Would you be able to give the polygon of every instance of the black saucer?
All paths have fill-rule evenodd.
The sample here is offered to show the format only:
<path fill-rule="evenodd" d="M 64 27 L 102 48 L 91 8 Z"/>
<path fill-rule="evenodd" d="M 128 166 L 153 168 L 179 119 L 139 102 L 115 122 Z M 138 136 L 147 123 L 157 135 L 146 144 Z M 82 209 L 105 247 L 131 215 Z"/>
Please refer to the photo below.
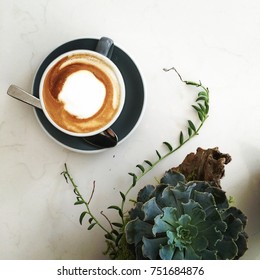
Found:
<path fill-rule="evenodd" d="M 116 46 L 115 45 L 111 59 L 121 72 L 125 83 L 126 93 L 126 97 L 124 106 L 122 112 L 116 122 L 112 125 L 112 129 L 117 133 L 119 139 L 119 143 L 127 137 L 135 128 L 138 124 L 143 113 L 145 99 L 144 84 L 140 73 L 137 67 L 131 58 L 126 53 Z M 100 151 L 105 149 L 100 149 L 86 143 L 83 139 L 65 134 L 54 127 L 47 119 L 41 109 L 35 109 L 36 115 L 41 125 L 50 137 L 63 146 L 74 151 L 86 153 Z M 50 62 L 60 55 L 71 50 L 84 49 L 95 50 L 98 40 L 96 39 L 79 39 L 65 43 L 49 54 L 39 67 L 35 77 L 32 91 L 34 96 L 39 97 L 39 88 L 40 80 L 44 71 Z"/>

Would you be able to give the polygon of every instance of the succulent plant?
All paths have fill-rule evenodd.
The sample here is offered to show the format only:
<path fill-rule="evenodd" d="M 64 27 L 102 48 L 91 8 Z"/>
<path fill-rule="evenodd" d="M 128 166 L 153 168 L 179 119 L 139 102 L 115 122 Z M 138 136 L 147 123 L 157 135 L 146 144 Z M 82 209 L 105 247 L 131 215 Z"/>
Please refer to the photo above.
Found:
<path fill-rule="evenodd" d="M 186 131 L 180 131 L 178 145 L 174 146 L 167 142 L 163 142 L 167 152 L 163 154 L 156 150 L 158 159 L 154 161 L 146 160 L 141 164 L 136 165 L 139 173 L 132 172 L 128 173 L 132 178 L 132 183 L 125 192 L 119 192 L 122 200 L 119 205 L 112 205 L 107 208 L 117 211 L 119 216 L 119 221 L 113 222 L 101 211 L 100 213 L 108 223 L 106 227 L 93 212 L 90 205 L 95 189 L 95 182 L 89 199 L 85 200 L 69 172 L 65 163 L 65 169 L 61 174 L 65 177 L 66 181 L 72 184 L 76 198 L 75 205 L 84 205 L 86 209 L 81 214 L 79 218 L 80 225 L 88 215 L 88 230 L 98 227 L 104 231 L 107 247 L 106 253 L 112 259 L 239 259 L 247 249 L 247 241 L 248 237 L 244 230 L 247 222 L 246 216 L 238 209 L 230 206 L 225 194 L 220 185 L 220 180 L 224 175 L 224 165 L 230 162 L 231 158 L 228 154 L 222 154 L 215 148 L 205 150 L 199 147 L 196 153 L 189 154 L 179 166 L 171 169 L 165 173 L 158 186 L 147 185 L 139 191 L 135 207 L 129 211 L 129 216 L 125 208 L 127 197 L 132 189 L 136 186 L 138 181 L 158 164 L 172 154 L 197 135 L 208 117 L 209 109 L 209 89 L 200 83 L 183 80 L 174 67 L 164 71 L 175 70 L 182 82 L 199 89 L 196 102 L 192 107 L 196 112 L 200 122 L 196 126 L 192 120 L 187 121 Z"/>
<path fill-rule="evenodd" d="M 127 224 L 125 230 L 126 240 L 134 252 L 136 259 L 161 259 L 166 260 L 177 259 L 238 259 L 243 255 L 247 248 L 247 235 L 244 230 L 247 218 L 240 210 L 234 207 L 230 207 L 224 191 L 212 185 L 205 181 L 193 181 L 187 182 L 183 174 L 170 170 L 165 173 L 158 186 L 148 185 L 138 192 L 137 202 L 134 208 L 130 210 L 129 215 L 130 220 Z"/>

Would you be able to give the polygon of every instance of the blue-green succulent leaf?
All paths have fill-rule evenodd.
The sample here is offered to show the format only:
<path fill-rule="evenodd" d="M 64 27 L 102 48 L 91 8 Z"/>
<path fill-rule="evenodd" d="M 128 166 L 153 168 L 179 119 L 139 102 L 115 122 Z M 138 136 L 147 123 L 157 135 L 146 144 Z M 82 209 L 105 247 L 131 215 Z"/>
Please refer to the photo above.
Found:
<path fill-rule="evenodd" d="M 211 251 L 207 249 L 200 252 L 200 253 L 202 260 L 216 260 L 217 258 L 217 250 L 213 251 Z"/>
<path fill-rule="evenodd" d="M 204 191 L 210 187 L 210 186 L 208 182 L 202 181 L 191 181 L 186 184 L 187 190 L 188 191 L 193 191 L 206 192 Z"/>
<path fill-rule="evenodd" d="M 208 241 L 206 237 L 205 239 L 205 236 L 200 236 L 198 235 L 196 239 L 195 237 L 192 241 L 192 247 L 193 247 L 195 251 L 197 251 L 201 252 L 207 249 L 208 245 Z"/>
<path fill-rule="evenodd" d="M 172 260 L 184 260 L 185 259 L 184 256 L 184 250 L 180 250 L 176 248 L 175 252 L 174 250 L 174 256 L 173 254 Z"/>
<path fill-rule="evenodd" d="M 174 188 L 172 188 L 172 190 L 177 200 L 183 203 L 187 203 L 189 201 L 190 197 L 190 192 L 188 192 L 185 186 L 185 185 L 180 184 L 178 185 Z"/>
<path fill-rule="evenodd" d="M 160 199 L 157 199 L 158 202 L 161 207 L 172 207 L 177 209 L 178 215 L 180 215 L 183 213 L 182 208 L 182 204 L 183 202 L 187 202 L 189 199 L 189 194 L 187 193 L 182 185 L 178 185 L 177 187 L 167 186 L 163 191 Z"/>
<path fill-rule="evenodd" d="M 211 186 L 205 189 L 205 191 L 212 194 L 214 196 L 215 202 L 217 206 L 218 209 L 221 210 L 227 209 L 229 207 L 229 203 L 225 193 L 223 190 L 215 187 L 211 187 Z"/>
<path fill-rule="evenodd" d="M 142 240 L 143 242 L 142 251 L 144 257 L 149 259 L 154 260 L 158 258 L 159 249 L 163 246 L 167 244 L 167 237 L 158 238 L 154 239 L 150 239 L 145 237 L 144 236 Z"/>
<path fill-rule="evenodd" d="M 175 186 L 180 182 L 185 182 L 185 176 L 180 173 L 173 171 L 167 171 L 161 179 L 161 181 L 160 182 L 164 184 L 169 184 L 167 185 Z"/>
<path fill-rule="evenodd" d="M 195 200 L 189 200 L 189 202 L 187 203 L 183 203 L 182 205 L 184 213 L 188 214 L 191 218 L 192 216 L 191 223 L 194 225 L 196 225 L 200 223 L 205 221 L 206 215 L 205 211 L 203 209 L 199 203 L 194 201 Z"/>
<path fill-rule="evenodd" d="M 240 219 L 243 225 L 244 226 L 245 226 L 247 222 L 247 218 L 243 212 L 235 207 L 231 207 L 226 210 L 226 211 L 222 213 L 222 217 L 224 221 L 226 217 L 230 215 L 230 214 L 239 219 Z"/>
<path fill-rule="evenodd" d="M 199 234 L 204 237 L 207 238 L 208 242 L 208 249 L 213 250 L 215 249 L 216 243 L 223 239 L 223 233 L 220 231 L 216 230 L 216 228 L 214 224 L 210 223 L 204 223 L 199 229 Z"/>
<path fill-rule="evenodd" d="M 217 230 L 219 230 L 223 232 L 225 231 L 227 227 L 226 223 L 222 221 L 221 215 L 217 208 L 213 195 L 209 193 L 205 192 L 203 193 L 198 191 L 194 191 L 193 194 L 193 199 L 199 203 L 202 207 L 204 210 L 207 217 L 207 219 L 209 222 L 209 224 L 215 224 Z"/>
<path fill-rule="evenodd" d="M 225 259 L 233 259 L 237 256 L 238 252 L 238 248 L 234 241 L 231 239 L 224 239 L 217 243 L 216 247 L 218 251 L 218 255 L 222 258 L 221 259 L 227 260 Z"/>
<path fill-rule="evenodd" d="M 238 238 L 235 242 L 238 248 L 238 252 L 236 258 L 237 259 L 241 257 L 245 252 L 248 248 L 247 247 L 247 239 L 248 237 L 246 233 L 245 232 L 241 232 L 243 233 L 240 233 Z"/>
<path fill-rule="evenodd" d="M 213 195 L 209 193 L 205 192 L 197 191 L 198 190 L 193 190 L 191 199 L 192 199 L 200 204 L 202 208 L 206 211 L 216 205 L 215 202 Z"/>
<path fill-rule="evenodd" d="M 158 215 L 162 214 L 163 213 L 162 211 L 157 204 L 157 203 L 155 199 L 156 198 L 152 198 L 144 204 L 143 205 L 144 219 L 142 220 L 146 221 L 150 221 L 154 220 L 154 218 Z"/>
<path fill-rule="evenodd" d="M 176 249 L 174 245 L 168 245 L 170 244 L 163 246 L 162 246 L 159 251 L 159 255 L 162 260 L 172 260 L 174 253 L 175 249 Z"/>
<path fill-rule="evenodd" d="M 162 208 L 167 206 L 168 207 L 172 207 L 178 209 L 181 202 L 177 200 L 176 195 L 174 191 L 175 190 L 170 187 L 166 187 L 163 191 L 160 199 L 157 200 L 159 204 Z"/>
<path fill-rule="evenodd" d="M 185 249 L 184 256 L 186 261 L 187 260 L 199 260 L 202 258 L 197 254 L 196 253 L 192 247 L 193 246 L 187 246 Z"/>
<path fill-rule="evenodd" d="M 148 185 L 146 186 L 142 189 L 139 191 L 137 198 L 137 201 L 140 202 L 144 203 L 148 201 L 151 197 L 152 193 L 154 192 L 155 188 L 153 185 Z"/>
<path fill-rule="evenodd" d="M 144 213 L 142 208 L 143 204 L 144 203 L 138 202 L 137 202 L 134 208 L 132 208 L 129 212 L 129 216 L 131 220 L 133 220 L 137 218 L 137 217 L 141 219 L 142 221 L 144 217 Z"/>
<path fill-rule="evenodd" d="M 191 217 L 189 215 L 185 214 L 183 216 L 182 214 L 180 218 L 179 219 L 179 223 L 180 225 L 185 227 L 185 226 L 189 225 L 190 221 L 191 221 Z"/>
<path fill-rule="evenodd" d="M 247 217 L 241 210 L 236 208 L 237 207 L 231 207 L 227 210 L 232 210 L 230 211 L 237 213 L 232 215 L 236 216 L 235 217 L 239 218 L 242 222 L 244 227 L 246 226 L 247 222 Z"/>
<path fill-rule="evenodd" d="M 176 237 L 176 233 L 175 233 L 172 231 L 168 230 L 166 233 L 166 234 L 168 238 L 168 244 L 174 244 L 175 242 Z"/>
<path fill-rule="evenodd" d="M 161 214 L 155 217 L 154 221 L 154 225 L 152 229 L 153 234 L 156 235 L 157 233 L 161 233 L 166 232 L 169 230 L 173 230 L 174 227 L 176 227 L 176 223 L 178 220 L 177 216 L 176 215 L 177 211 L 176 208 L 169 207 L 165 207 L 164 209 L 163 207 L 163 214 Z"/>
<path fill-rule="evenodd" d="M 197 227 L 190 224 L 185 225 L 187 226 L 181 226 L 177 228 L 177 233 L 178 231 L 179 235 L 183 241 L 183 243 L 191 243 L 191 240 L 197 237 L 198 233 L 198 231 Z"/>
<path fill-rule="evenodd" d="M 235 240 L 237 240 L 239 236 L 239 234 L 243 229 L 243 225 L 241 220 L 236 218 L 232 215 L 228 215 L 225 220 L 228 226 L 226 231 L 225 234 L 225 235 L 229 234 L 228 235 Z"/>
<path fill-rule="evenodd" d="M 126 234 L 126 239 L 129 244 L 136 244 L 140 242 L 144 236 L 147 237 L 152 237 L 152 225 L 143 221 L 138 218 L 127 223 L 125 230 Z"/>

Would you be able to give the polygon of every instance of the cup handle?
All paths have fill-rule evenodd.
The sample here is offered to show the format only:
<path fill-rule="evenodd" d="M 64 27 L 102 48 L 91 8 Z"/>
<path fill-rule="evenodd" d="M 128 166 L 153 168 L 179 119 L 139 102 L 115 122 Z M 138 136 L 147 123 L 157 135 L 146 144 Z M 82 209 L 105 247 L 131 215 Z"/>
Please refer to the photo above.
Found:
<path fill-rule="evenodd" d="M 113 40 L 107 37 L 101 37 L 97 44 L 95 51 L 109 58 L 111 58 L 113 52 L 114 44 Z"/>

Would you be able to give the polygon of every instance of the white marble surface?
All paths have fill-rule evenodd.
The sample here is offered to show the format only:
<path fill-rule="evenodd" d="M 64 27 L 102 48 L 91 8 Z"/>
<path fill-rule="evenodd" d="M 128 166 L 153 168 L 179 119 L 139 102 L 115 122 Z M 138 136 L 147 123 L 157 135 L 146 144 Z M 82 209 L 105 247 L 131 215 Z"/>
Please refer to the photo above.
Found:
<path fill-rule="evenodd" d="M 105 209 L 108 216 L 113 213 L 105 208 L 120 201 L 118 190 L 124 191 L 132 181 L 127 172 L 136 171 L 135 165 L 146 159 L 155 160 L 155 149 L 163 150 L 162 141 L 177 143 L 178 134 L 188 118 L 194 118 L 190 105 L 193 99 L 192 91 L 183 85 L 173 72 L 165 73 L 162 68 L 175 66 L 185 79 L 200 80 L 211 90 L 210 116 L 200 134 L 176 153 L 159 165 L 141 181 L 131 195 L 146 183 L 154 183 L 154 176 L 159 177 L 167 169 L 180 163 L 187 153 L 194 152 L 198 146 L 206 148 L 218 146 L 220 151 L 231 154 L 233 160 L 226 168 L 226 175 L 222 182 L 222 187 L 235 198 L 236 205 L 248 215 L 249 249 L 242 259 L 260 259 L 260 129 L 260 103 L 259 84 L 260 62 L 260 2 L 256 0 L 209 1 L 205 0 L 163 0 L 126 0 L 76 0 L 72 1 L 52 0 L 0 0 L 0 93 L 0 259 L 106 259 L 102 252 L 105 247 L 103 233 L 96 228 L 91 231 L 79 224 L 78 219 L 83 207 L 73 205 L 75 197 L 71 188 L 60 174 L 67 164 L 82 193 L 87 197 L 91 194 L 92 182 L 96 180 L 96 190 L 92 203 L 93 211 L 97 213 Z M 31 107 L 7 96 L 6 91 L 10 84 L 16 84 L 29 91 L 37 68 L 48 53 L 61 44 L 77 38 L 98 38 L 102 36 L 110 37 L 136 61 L 145 80 L 147 99 L 146 109 L 141 124 L 127 140 L 115 148 L 99 154 L 79 154 L 63 148 L 49 138 L 39 125 Z"/>

